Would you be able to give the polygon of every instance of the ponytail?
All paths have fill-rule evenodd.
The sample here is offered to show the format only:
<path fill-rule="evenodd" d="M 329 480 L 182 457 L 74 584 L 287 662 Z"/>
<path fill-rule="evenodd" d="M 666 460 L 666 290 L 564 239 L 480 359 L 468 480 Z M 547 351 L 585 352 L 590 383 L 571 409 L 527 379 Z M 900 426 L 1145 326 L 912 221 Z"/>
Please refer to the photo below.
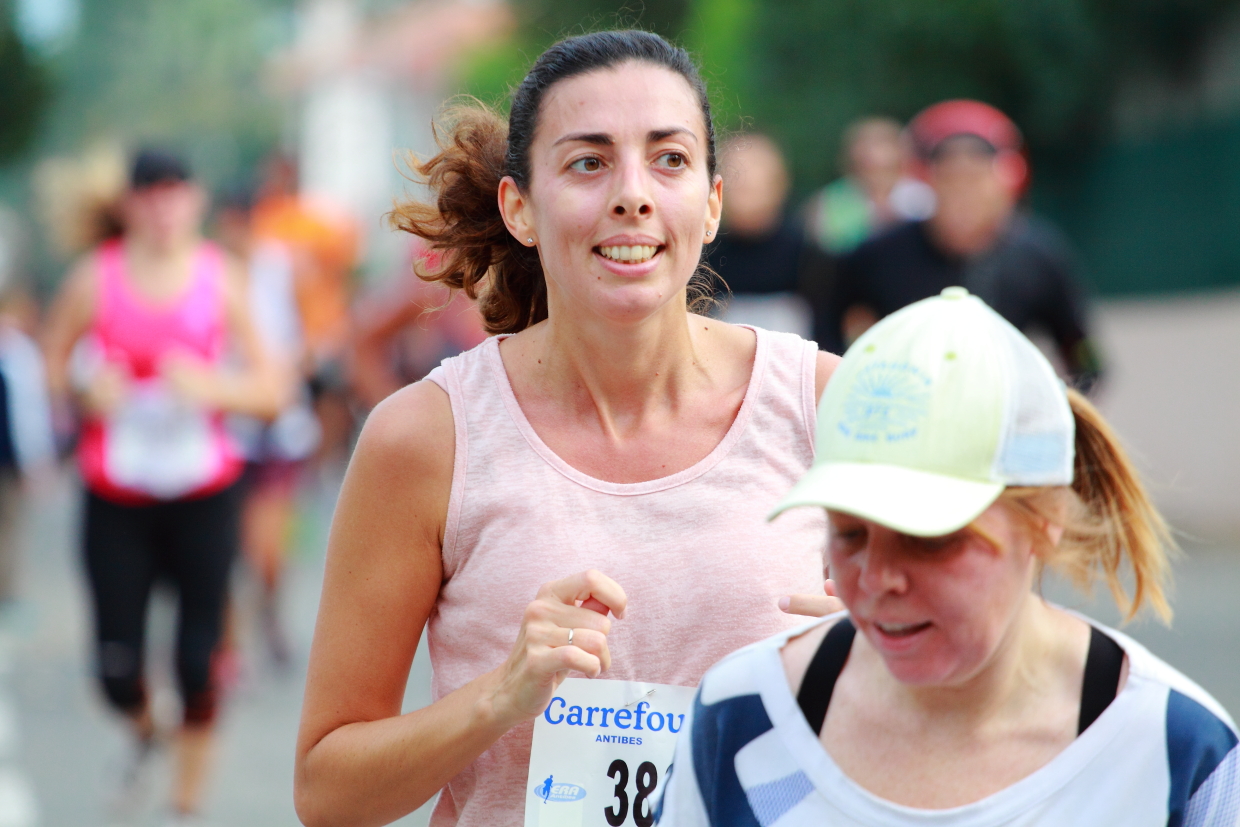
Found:
<path fill-rule="evenodd" d="M 1075 457 L 1074 480 L 1070 489 L 1010 488 L 1006 494 L 1033 517 L 1063 524 L 1064 532 L 1058 548 L 1051 550 L 1045 563 L 1067 575 L 1078 587 L 1088 590 L 1101 574 L 1126 621 L 1133 619 L 1146 604 L 1166 623 L 1172 615 L 1165 591 L 1169 575 L 1169 556 L 1177 549 L 1164 518 L 1158 513 L 1114 431 L 1088 399 L 1074 389 L 1067 390 L 1075 425 Z M 1063 513 L 1062 500 L 1056 517 L 1049 516 L 1057 510 L 1044 499 L 1056 492 L 1069 492 L 1067 514 Z M 1125 585 L 1125 579 L 1131 579 L 1131 595 Z"/>
<path fill-rule="evenodd" d="M 398 204 L 388 218 L 393 227 L 423 238 L 432 249 L 443 253 L 435 269 L 420 268 L 416 274 L 424 280 L 463 290 L 469 298 L 476 300 L 488 333 L 515 333 L 547 318 L 546 287 L 537 250 L 523 245 L 511 236 L 499 212 L 497 198 L 499 184 L 505 173 L 505 158 L 508 146 L 506 123 L 495 113 L 476 102 L 450 109 L 434 130 L 440 152 L 423 163 L 413 158 L 410 165 L 418 180 L 438 195 L 434 205 L 414 200 Z"/>

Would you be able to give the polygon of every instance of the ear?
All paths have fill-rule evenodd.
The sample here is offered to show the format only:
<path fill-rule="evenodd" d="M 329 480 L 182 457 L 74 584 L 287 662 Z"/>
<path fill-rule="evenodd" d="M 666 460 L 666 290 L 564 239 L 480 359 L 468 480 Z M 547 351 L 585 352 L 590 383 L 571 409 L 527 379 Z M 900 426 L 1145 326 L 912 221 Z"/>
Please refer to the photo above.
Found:
<path fill-rule="evenodd" d="M 529 246 L 531 237 L 537 243 L 538 238 L 534 228 L 534 223 L 529 201 L 511 176 L 504 176 L 500 181 L 497 194 L 498 207 L 507 229 L 521 244 Z"/>
<path fill-rule="evenodd" d="M 997 154 L 994 162 L 996 173 L 1006 189 L 1015 194 L 1021 193 L 1028 179 L 1029 171 L 1028 163 L 1022 154 L 1014 151 L 1006 150 Z"/>
<path fill-rule="evenodd" d="M 723 207 L 723 177 L 717 174 L 712 181 L 708 197 L 707 214 L 704 230 L 706 243 L 717 238 Z"/>

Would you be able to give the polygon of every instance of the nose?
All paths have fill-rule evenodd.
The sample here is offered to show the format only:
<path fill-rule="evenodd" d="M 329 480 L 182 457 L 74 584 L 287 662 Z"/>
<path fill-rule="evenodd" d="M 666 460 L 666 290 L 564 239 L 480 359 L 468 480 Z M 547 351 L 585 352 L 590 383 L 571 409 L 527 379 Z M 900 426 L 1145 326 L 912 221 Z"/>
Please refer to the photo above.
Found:
<path fill-rule="evenodd" d="M 859 555 L 859 585 L 865 591 L 873 595 L 888 594 L 902 594 L 908 589 L 908 579 L 903 562 L 901 538 L 897 533 L 880 527 L 875 527 L 868 534 L 866 547 Z"/>
<path fill-rule="evenodd" d="M 620 163 L 616 179 L 616 187 L 612 197 L 611 211 L 615 217 L 647 217 L 653 214 L 654 204 L 650 189 L 649 171 L 640 158 L 624 157 Z"/>

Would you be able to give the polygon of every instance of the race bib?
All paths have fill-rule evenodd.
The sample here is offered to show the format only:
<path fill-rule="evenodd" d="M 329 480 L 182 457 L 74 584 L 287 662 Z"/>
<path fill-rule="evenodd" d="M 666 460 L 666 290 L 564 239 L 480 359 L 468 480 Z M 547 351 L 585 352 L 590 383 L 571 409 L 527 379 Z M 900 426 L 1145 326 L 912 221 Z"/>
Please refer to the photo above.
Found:
<path fill-rule="evenodd" d="M 535 720 L 526 798 L 525 827 L 651 827 L 655 807 L 673 757 L 677 737 L 695 694 L 696 688 L 637 682 L 568 678 L 561 684 L 546 711 Z"/>
<path fill-rule="evenodd" d="M 109 478 L 119 485 L 145 492 L 159 498 L 172 499 L 187 493 L 209 482 L 218 469 L 219 459 L 215 438 L 208 415 L 176 397 L 161 382 L 153 381 L 135 385 L 126 399 L 108 420 L 105 453 L 106 470 Z"/>

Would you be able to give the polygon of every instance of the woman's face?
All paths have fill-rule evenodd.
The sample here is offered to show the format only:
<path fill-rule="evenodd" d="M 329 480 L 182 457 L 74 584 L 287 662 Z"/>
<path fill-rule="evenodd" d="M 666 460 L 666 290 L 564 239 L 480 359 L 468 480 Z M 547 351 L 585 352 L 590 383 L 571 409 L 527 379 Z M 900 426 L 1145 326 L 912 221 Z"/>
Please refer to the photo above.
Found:
<path fill-rule="evenodd" d="M 509 178 L 501 187 L 500 203 L 510 230 L 523 243 L 536 240 L 548 284 L 550 309 L 566 305 L 620 323 L 638 322 L 674 302 L 683 313 L 686 287 L 699 262 L 707 231 L 716 231 L 721 204 L 721 184 L 711 180 L 707 169 L 708 147 L 703 115 L 694 90 L 678 73 L 648 63 L 631 61 L 609 69 L 586 73 L 557 83 L 545 95 L 530 153 L 531 177 L 527 192 L 521 193 Z"/>
<path fill-rule="evenodd" d="M 923 686 L 961 685 L 982 672 L 1013 631 L 1031 589 L 1034 566 L 1034 528 L 1001 500 L 982 514 L 971 526 L 944 537 L 920 538 L 898 533 L 866 519 L 830 512 L 829 564 L 838 594 L 849 609 L 855 625 L 884 660 L 890 673 L 904 684 Z"/>
<path fill-rule="evenodd" d="M 205 207 L 205 198 L 201 188 L 191 182 L 169 182 L 147 186 L 129 193 L 123 205 L 125 227 L 127 235 L 139 236 L 150 243 L 160 246 L 171 246 L 193 238 L 199 230 Z"/>

